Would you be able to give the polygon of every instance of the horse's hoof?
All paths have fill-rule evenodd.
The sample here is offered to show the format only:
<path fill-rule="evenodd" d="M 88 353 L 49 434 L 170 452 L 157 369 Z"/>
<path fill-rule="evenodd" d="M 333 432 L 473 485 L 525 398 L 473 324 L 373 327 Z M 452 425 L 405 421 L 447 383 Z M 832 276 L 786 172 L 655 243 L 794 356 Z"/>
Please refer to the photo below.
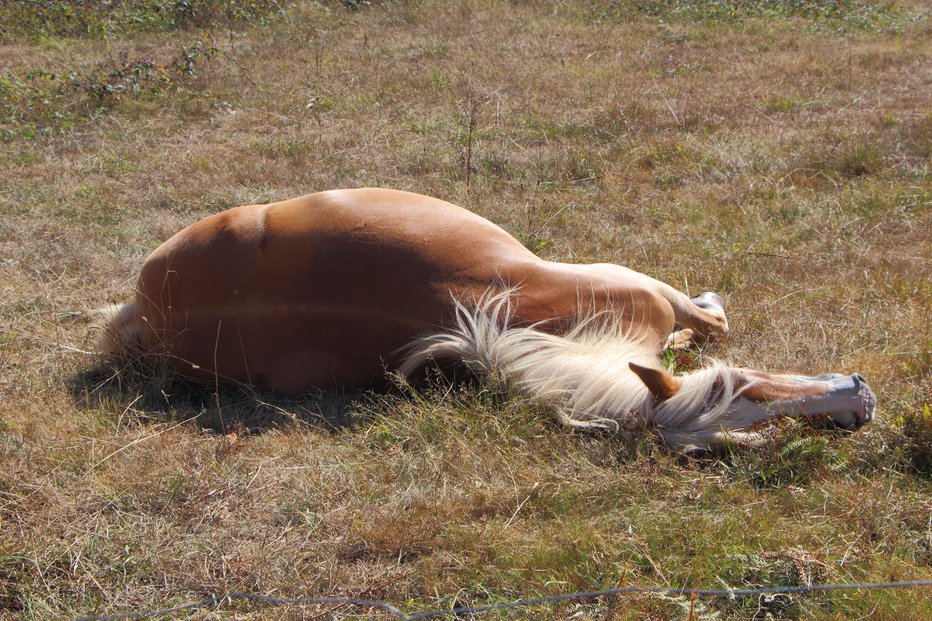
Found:
<path fill-rule="evenodd" d="M 714 292 L 708 291 L 710 292 L 704 292 L 690 299 L 692 302 L 701 308 L 712 310 L 718 310 L 724 312 L 724 302 L 721 296 Z"/>

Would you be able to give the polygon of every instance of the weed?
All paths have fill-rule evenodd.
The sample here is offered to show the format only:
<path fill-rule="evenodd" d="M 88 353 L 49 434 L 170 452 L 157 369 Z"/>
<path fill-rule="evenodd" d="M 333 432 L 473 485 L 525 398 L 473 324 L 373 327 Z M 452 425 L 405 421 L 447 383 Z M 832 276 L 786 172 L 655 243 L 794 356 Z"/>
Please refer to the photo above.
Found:
<path fill-rule="evenodd" d="M 689 144 L 679 141 L 660 141 L 649 150 L 640 160 L 640 164 L 649 169 L 653 169 L 664 165 L 671 164 L 688 163 L 697 159 L 698 155 L 695 150 Z"/>
<path fill-rule="evenodd" d="M 848 459 L 833 447 L 829 438 L 824 435 L 813 435 L 810 430 L 787 422 L 772 445 L 763 450 L 751 452 L 736 452 L 731 454 L 732 462 L 740 467 L 741 476 L 747 477 L 748 482 L 760 489 L 775 489 L 790 485 L 802 485 L 828 472 L 836 471 L 846 465 Z"/>
<path fill-rule="evenodd" d="M 671 348 L 663 351 L 661 355 L 661 360 L 664 366 L 673 374 L 682 374 L 692 372 L 702 368 L 701 356 L 696 351 L 690 350 L 676 350 Z"/>
<path fill-rule="evenodd" d="M 0 135 L 9 138 L 20 136 L 32 138 L 40 133 L 67 132 L 78 124 L 97 117 L 125 100 L 150 98 L 164 93 L 177 92 L 187 83 L 197 76 L 197 66 L 216 57 L 220 53 L 217 48 L 200 40 L 196 40 L 167 62 L 157 62 L 149 58 L 131 58 L 125 52 L 119 59 L 99 64 L 87 70 L 75 70 L 64 72 L 33 70 L 20 74 L 12 73 L 0 76 Z"/>
<path fill-rule="evenodd" d="M 856 177 L 868 175 L 879 171 L 882 165 L 882 161 L 875 147 L 869 143 L 859 143 L 844 149 L 833 158 L 829 167 L 844 177 Z"/>
<path fill-rule="evenodd" d="M 472 176 L 475 171 L 473 160 L 474 148 L 479 128 L 480 117 L 483 106 L 487 101 L 487 97 L 473 96 L 465 100 L 458 102 L 457 133 L 454 139 L 454 144 L 460 147 L 455 157 L 463 171 L 463 176 L 466 182 L 467 189 L 471 189 Z"/>
<path fill-rule="evenodd" d="M 525 231 L 524 229 L 520 229 L 515 232 L 515 237 L 527 248 L 538 255 L 553 244 L 553 240 L 532 232 Z"/>
<path fill-rule="evenodd" d="M 93 108 L 103 109 L 112 107 L 125 98 L 136 98 L 160 94 L 169 90 L 177 90 L 182 81 L 196 76 L 196 64 L 213 59 L 220 51 L 215 47 L 196 40 L 168 63 L 160 64 L 148 59 L 131 59 L 126 55 L 114 66 L 103 65 L 95 67 L 90 73 L 80 76 L 73 76 L 70 86 L 86 93 Z"/>
<path fill-rule="evenodd" d="M 906 414 L 903 418 L 903 432 L 907 439 L 906 457 L 909 470 L 921 476 L 932 477 L 932 405 L 923 402 L 921 410 Z"/>
<path fill-rule="evenodd" d="M 780 95 L 768 95 L 763 102 L 763 107 L 766 112 L 775 113 L 773 112 L 784 113 L 789 113 L 794 111 L 799 107 L 799 103 L 794 98 Z"/>

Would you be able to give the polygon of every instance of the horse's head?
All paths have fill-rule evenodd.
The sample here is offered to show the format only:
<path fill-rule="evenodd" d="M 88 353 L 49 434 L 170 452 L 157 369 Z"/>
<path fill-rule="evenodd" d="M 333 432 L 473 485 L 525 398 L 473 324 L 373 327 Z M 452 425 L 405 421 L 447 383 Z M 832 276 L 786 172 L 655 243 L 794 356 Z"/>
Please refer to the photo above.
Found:
<path fill-rule="evenodd" d="M 737 368 L 721 367 L 679 377 L 671 375 L 662 369 L 630 363 L 629 368 L 641 379 L 654 399 L 659 412 L 666 403 L 669 410 L 674 402 L 692 403 L 694 408 L 702 410 L 691 414 L 724 431 L 747 428 L 761 421 L 778 416 L 800 417 L 816 421 L 827 420 L 844 429 L 855 429 L 874 419 L 876 397 L 863 377 L 859 374 L 847 375 L 832 374 L 809 377 L 793 375 L 777 375 Z M 691 391 L 694 395 L 683 395 Z"/>

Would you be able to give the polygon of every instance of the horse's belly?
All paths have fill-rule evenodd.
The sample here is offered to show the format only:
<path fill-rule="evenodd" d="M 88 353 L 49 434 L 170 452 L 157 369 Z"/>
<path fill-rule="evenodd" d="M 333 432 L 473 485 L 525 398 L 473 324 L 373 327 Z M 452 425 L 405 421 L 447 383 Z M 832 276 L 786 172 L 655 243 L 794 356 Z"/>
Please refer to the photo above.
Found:
<path fill-rule="evenodd" d="M 396 364 L 399 349 L 413 340 L 424 329 L 421 322 L 373 309 L 343 307 L 339 308 L 299 308 L 265 309 L 261 315 L 231 311 L 215 312 L 209 309 L 200 316 L 192 314 L 177 316 L 178 325 L 172 327 L 173 341 L 170 347 L 174 368 L 181 374 L 204 381 L 226 383 L 236 382 L 292 394 L 338 386 L 360 386 L 379 381 L 384 375 L 385 368 Z"/>

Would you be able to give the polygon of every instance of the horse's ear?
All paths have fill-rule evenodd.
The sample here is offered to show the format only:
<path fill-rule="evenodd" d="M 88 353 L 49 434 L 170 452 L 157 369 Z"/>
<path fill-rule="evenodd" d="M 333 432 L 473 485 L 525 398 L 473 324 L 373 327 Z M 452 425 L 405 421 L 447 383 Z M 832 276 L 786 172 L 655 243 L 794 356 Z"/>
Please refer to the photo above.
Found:
<path fill-rule="evenodd" d="M 629 367 L 642 381 L 657 401 L 664 401 L 675 395 L 680 389 L 682 385 L 682 381 L 668 373 L 663 369 L 644 366 L 633 362 L 629 362 Z"/>

